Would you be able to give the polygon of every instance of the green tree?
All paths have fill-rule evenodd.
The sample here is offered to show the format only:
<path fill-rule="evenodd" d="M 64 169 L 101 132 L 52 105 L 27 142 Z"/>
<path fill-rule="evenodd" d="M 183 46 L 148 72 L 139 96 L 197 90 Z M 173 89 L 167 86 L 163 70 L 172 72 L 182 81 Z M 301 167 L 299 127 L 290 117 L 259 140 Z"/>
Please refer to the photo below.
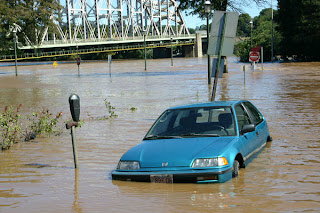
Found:
<path fill-rule="evenodd" d="M 13 39 L 12 34 L 8 36 L 9 29 L 13 26 L 14 23 L 18 24 L 21 28 L 21 32 L 17 33 L 20 42 L 27 43 L 24 39 L 26 36 L 32 44 L 38 44 L 42 36 L 45 29 L 54 25 L 54 21 L 53 17 L 56 17 L 59 21 L 59 12 L 62 7 L 59 2 L 59 0 L 14 0 L 16 1 L 8 0 L 0 0 L 0 39 L 1 43 L 5 43 L 10 44 Z M 1 46 L 5 49 L 5 44 Z"/>
<path fill-rule="evenodd" d="M 263 47 L 264 54 L 264 61 L 271 61 L 271 8 L 268 8 L 261 11 L 259 15 L 253 19 L 253 46 L 259 46 Z M 245 62 L 249 61 L 249 54 L 251 46 L 251 40 L 250 36 L 243 41 L 238 43 L 235 48 L 236 55 L 240 57 L 240 61 Z M 279 54 L 280 50 L 279 44 L 281 40 L 281 36 L 279 32 L 275 30 L 277 23 L 274 23 L 274 42 L 273 40 L 274 46 L 274 54 Z M 277 16 L 277 11 L 274 11 L 274 15 Z M 250 26 L 247 21 L 247 25 Z"/>
<path fill-rule="evenodd" d="M 249 22 L 251 21 L 251 16 L 250 18 L 249 14 L 240 14 L 239 16 L 238 23 L 237 32 L 236 36 L 239 37 L 250 37 L 251 29 Z"/>
<path fill-rule="evenodd" d="M 188 28 L 190 34 L 195 34 L 196 32 L 197 31 L 193 28 Z"/>
<path fill-rule="evenodd" d="M 261 11 L 259 16 L 254 18 L 254 23 L 256 23 L 253 32 L 253 45 L 255 46 L 259 46 L 263 47 L 264 53 L 263 52 L 264 57 L 264 61 L 270 61 L 271 59 L 271 11 L 272 13 L 271 8 L 268 8 Z M 279 25 L 275 22 L 274 21 L 273 39 L 274 53 L 275 55 L 279 54 L 280 50 L 280 48 L 279 44 L 281 40 L 281 36 L 280 33 L 274 28 Z M 278 14 L 276 10 L 274 10 L 274 14 L 275 16 Z"/>
<path fill-rule="evenodd" d="M 281 42 L 281 52 L 284 57 L 291 56 L 296 56 L 300 60 L 320 60 L 320 53 L 317 47 L 320 47 L 320 1 L 304 0 L 278 0 L 279 15 L 276 18 L 279 25 L 277 29 L 281 32 L 283 38 Z"/>

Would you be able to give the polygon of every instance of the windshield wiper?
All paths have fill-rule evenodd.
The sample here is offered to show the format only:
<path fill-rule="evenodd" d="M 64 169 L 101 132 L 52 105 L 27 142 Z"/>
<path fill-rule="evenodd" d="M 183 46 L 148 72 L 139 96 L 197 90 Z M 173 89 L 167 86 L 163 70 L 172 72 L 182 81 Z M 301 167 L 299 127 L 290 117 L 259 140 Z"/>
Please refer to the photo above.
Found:
<path fill-rule="evenodd" d="M 220 137 L 220 135 L 216 134 L 202 134 L 191 133 L 187 134 L 180 135 L 180 136 L 185 137 L 191 136 L 192 137 Z"/>
<path fill-rule="evenodd" d="M 173 139 L 182 138 L 179 136 L 164 136 L 152 135 L 147 137 L 146 137 L 142 140 L 148 140 L 163 139 Z"/>

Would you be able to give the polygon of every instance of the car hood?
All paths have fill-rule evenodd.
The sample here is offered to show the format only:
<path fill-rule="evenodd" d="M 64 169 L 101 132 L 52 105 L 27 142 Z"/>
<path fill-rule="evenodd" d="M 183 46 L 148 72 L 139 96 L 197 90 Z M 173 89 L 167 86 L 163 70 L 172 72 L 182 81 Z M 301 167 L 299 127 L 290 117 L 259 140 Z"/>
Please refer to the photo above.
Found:
<path fill-rule="evenodd" d="M 190 166 L 195 158 L 200 158 L 213 157 L 221 155 L 224 151 L 233 138 L 229 137 L 203 137 L 201 138 L 192 138 L 170 139 L 146 140 L 131 149 L 125 154 L 122 156 L 121 160 L 140 161 L 140 168 L 154 168 L 161 167 L 159 168 L 168 167 L 173 167 Z"/>

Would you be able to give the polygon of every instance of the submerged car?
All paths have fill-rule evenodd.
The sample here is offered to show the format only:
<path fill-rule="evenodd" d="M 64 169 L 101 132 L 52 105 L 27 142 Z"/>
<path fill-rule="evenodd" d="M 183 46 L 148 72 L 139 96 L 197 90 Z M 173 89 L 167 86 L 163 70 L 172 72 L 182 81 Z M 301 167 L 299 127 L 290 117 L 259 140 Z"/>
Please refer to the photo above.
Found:
<path fill-rule="evenodd" d="M 113 180 L 120 180 L 154 182 L 170 183 L 177 182 L 194 182 L 198 183 L 211 182 L 225 182 L 237 176 L 240 168 L 245 168 L 252 158 L 261 150 L 265 147 L 267 141 L 271 140 L 266 120 L 261 113 L 253 104 L 248 101 L 240 100 L 242 101 L 219 101 L 197 104 L 176 107 L 168 109 L 157 119 L 140 144 L 133 147 L 122 156 L 116 168 L 112 173 Z"/>

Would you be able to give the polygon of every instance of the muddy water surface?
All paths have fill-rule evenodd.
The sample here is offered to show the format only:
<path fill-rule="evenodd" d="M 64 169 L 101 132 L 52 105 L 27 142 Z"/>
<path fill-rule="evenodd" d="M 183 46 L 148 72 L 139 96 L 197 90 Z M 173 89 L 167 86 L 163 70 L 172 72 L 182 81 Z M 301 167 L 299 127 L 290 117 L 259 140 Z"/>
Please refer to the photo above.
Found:
<path fill-rule="evenodd" d="M 206 75 L 206 58 L 182 58 L 174 60 L 174 67 L 170 67 L 170 59 L 148 61 L 148 71 L 144 72 L 144 60 L 112 62 L 112 73 L 110 77 L 108 63 L 82 63 L 80 69 L 82 75 L 78 76 L 76 64 L 60 64 L 55 68 L 51 65 L 18 67 L 19 77 L 14 76 L 14 67 L 0 67 L 0 107 L 23 104 L 22 113 L 27 113 L 47 107 L 54 112 L 63 112 L 65 121 L 69 118 L 68 96 L 72 93 L 77 93 L 81 99 L 81 118 L 85 120 L 85 125 L 77 130 L 78 155 L 80 167 L 79 171 L 74 171 L 70 134 L 66 129 L 62 135 L 16 144 L 9 150 L 0 152 L 0 212 L 197 212 L 320 212 L 320 138 L 320 63 L 264 64 L 265 71 L 246 72 L 246 82 L 244 86 L 244 73 L 240 71 L 240 64 L 234 59 L 229 60 L 229 73 L 219 80 L 216 100 L 247 99 L 251 101 L 260 109 L 267 119 L 271 134 L 274 140 L 269 148 L 265 148 L 246 169 L 241 170 L 240 177 L 222 184 L 158 184 L 112 181 L 110 173 L 115 167 L 122 154 L 141 140 L 150 126 L 163 110 L 169 107 L 182 104 L 207 101 L 209 96 Z M 104 104 L 105 97 L 114 107 L 118 118 L 103 120 L 95 119 L 105 115 L 107 111 Z"/>

